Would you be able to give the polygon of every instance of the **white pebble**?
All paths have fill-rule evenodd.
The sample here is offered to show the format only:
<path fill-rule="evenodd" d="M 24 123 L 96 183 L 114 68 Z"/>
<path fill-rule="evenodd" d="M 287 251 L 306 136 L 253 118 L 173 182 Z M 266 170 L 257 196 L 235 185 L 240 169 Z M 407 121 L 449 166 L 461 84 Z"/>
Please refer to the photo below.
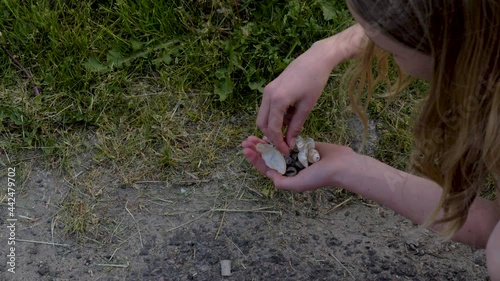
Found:
<path fill-rule="evenodd" d="M 221 260 L 221 275 L 226 277 L 227 276 L 231 276 L 231 261 L 229 260 Z"/>

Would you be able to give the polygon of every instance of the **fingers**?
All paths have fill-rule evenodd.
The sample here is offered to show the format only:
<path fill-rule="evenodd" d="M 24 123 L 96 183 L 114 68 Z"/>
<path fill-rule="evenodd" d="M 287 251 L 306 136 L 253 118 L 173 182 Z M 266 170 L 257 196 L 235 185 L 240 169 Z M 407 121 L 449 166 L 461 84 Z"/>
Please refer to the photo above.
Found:
<path fill-rule="evenodd" d="M 257 117 L 257 126 L 264 134 L 276 147 L 281 153 L 288 154 L 289 148 L 283 139 L 282 130 L 284 122 L 284 117 L 290 105 L 287 95 L 277 94 L 273 87 L 273 82 L 265 88 L 262 102 Z"/>
<path fill-rule="evenodd" d="M 242 142 L 242 146 L 244 145 L 248 145 L 250 147 L 256 147 L 254 146 L 258 143 L 266 143 L 266 141 L 255 136 L 248 136 L 246 140 Z"/>
<path fill-rule="evenodd" d="M 243 152 L 244 155 L 250 163 L 252 165 L 260 172 L 265 175 L 266 173 L 269 169 L 268 169 L 260 155 L 260 153 L 256 151 L 255 145 L 258 143 L 266 143 L 265 141 L 254 136 L 249 136 L 246 140 L 242 142 Z"/>
<path fill-rule="evenodd" d="M 266 87 L 259 110 L 257 117 L 256 123 L 258 128 L 266 135 L 267 134 L 268 120 L 270 108 L 271 102 L 270 104 L 269 98 L 269 94 L 267 94 L 266 89 L 267 91 L 267 87 Z"/>
<path fill-rule="evenodd" d="M 270 109 L 269 119 L 268 130 L 266 135 L 269 139 L 282 154 L 289 154 L 289 148 L 285 142 L 283 138 L 282 132 L 283 120 L 286 111 L 278 107 L 274 107 Z"/>
<path fill-rule="evenodd" d="M 268 169 L 267 167 L 260 156 L 260 154 L 253 149 L 249 148 L 245 148 L 243 151 L 244 156 L 245 156 L 250 163 L 261 173 L 265 175 Z"/>
<path fill-rule="evenodd" d="M 295 114 L 295 106 L 290 106 L 285 114 L 283 121 L 283 126 L 289 126 L 289 125 Z"/>
<path fill-rule="evenodd" d="M 295 113 L 288 126 L 286 134 L 286 142 L 288 143 L 289 147 L 294 147 L 296 137 L 300 134 L 303 129 L 303 126 L 308 115 L 311 109 L 307 106 L 302 103 L 298 104 L 295 110 Z"/>

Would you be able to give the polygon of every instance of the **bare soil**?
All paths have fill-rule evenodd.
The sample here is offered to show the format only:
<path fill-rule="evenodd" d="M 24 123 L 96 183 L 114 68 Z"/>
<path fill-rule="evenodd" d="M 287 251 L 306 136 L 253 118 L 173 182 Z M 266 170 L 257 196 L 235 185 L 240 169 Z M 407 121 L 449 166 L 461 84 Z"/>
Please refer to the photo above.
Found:
<path fill-rule="evenodd" d="M 190 182 L 141 182 L 134 186 L 122 184 L 112 176 L 103 180 L 106 190 L 86 212 L 89 232 L 81 234 L 68 234 L 61 210 L 66 210 L 67 198 L 75 189 L 58 171 L 41 167 L 35 158 L 30 165 L 26 165 L 19 180 L 23 182 L 16 196 L 16 217 L 15 273 L 6 272 L 8 246 L 7 205 L 3 202 L 0 220 L 1 264 L 0 280 L 280 280 L 488 280 L 483 251 L 456 243 L 440 241 L 435 234 L 420 228 L 388 209 L 333 189 L 297 194 L 284 192 L 276 193 L 272 199 L 266 198 L 253 186 L 258 175 L 243 161 L 219 169 L 209 179 Z M 220 260 L 230 260 L 232 276 L 221 276 Z M 8 181 L 4 172 L 0 180 L 4 184 Z M 228 158 L 238 151 L 228 151 Z"/>

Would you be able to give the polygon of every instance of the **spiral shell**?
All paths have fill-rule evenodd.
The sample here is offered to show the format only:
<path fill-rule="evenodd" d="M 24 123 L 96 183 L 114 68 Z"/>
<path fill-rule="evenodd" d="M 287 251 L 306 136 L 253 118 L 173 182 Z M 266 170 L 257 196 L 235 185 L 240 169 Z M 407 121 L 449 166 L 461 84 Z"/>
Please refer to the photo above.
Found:
<path fill-rule="evenodd" d="M 297 167 L 291 166 L 286 169 L 286 171 L 285 176 L 292 177 L 296 175 L 297 175 L 298 171 Z"/>
<path fill-rule="evenodd" d="M 307 161 L 310 163 L 315 163 L 319 161 L 320 160 L 320 156 L 318 151 L 315 149 L 310 149 L 307 154 Z"/>

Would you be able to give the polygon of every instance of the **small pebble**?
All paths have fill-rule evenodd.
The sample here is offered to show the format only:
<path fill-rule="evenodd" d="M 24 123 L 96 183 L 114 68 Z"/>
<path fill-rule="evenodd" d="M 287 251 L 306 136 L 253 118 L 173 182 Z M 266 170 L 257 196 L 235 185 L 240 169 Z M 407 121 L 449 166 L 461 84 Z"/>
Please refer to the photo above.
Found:
<path fill-rule="evenodd" d="M 221 260 L 221 275 L 225 277 L 233 275 L 231 273 L 231 261 L 229 260 Z"/>

